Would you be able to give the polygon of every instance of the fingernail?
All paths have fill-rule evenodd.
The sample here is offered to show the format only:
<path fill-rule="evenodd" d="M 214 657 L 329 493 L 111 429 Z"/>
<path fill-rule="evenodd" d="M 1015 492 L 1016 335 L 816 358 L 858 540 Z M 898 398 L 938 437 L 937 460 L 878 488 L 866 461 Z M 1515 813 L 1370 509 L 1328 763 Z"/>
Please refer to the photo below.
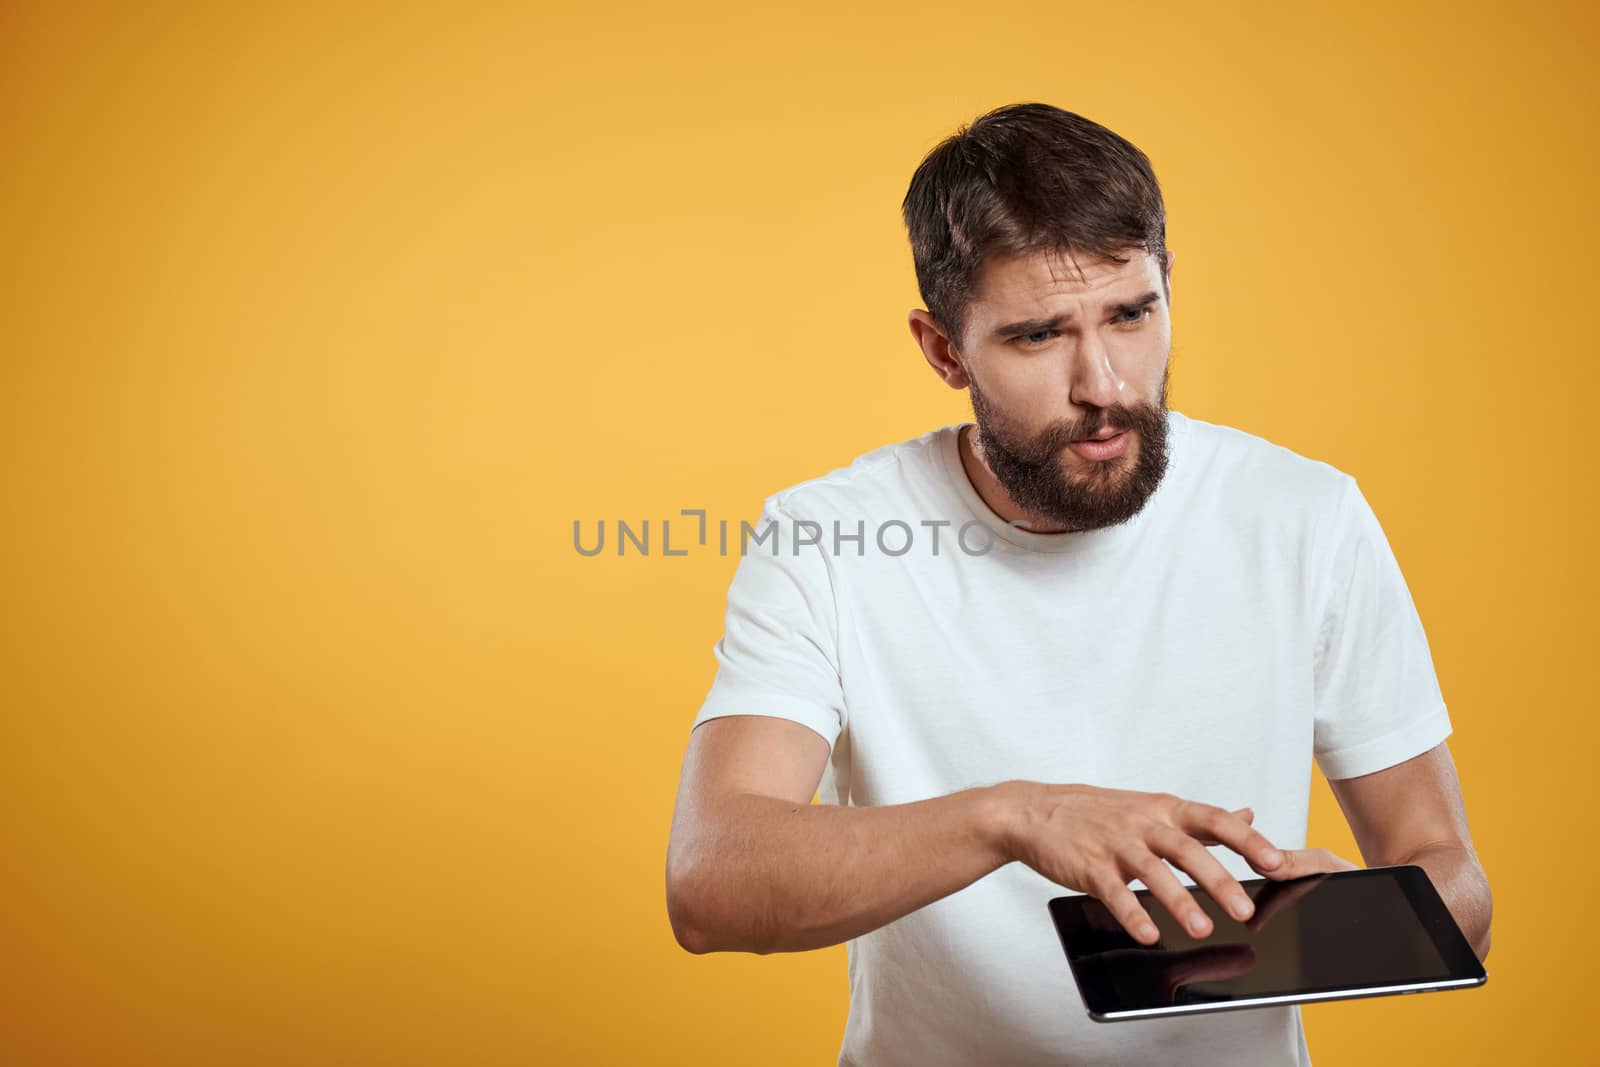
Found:
<path fill-rule="evenodd" d="M 1138 931 L 1138 936 L 1141 941 L 1149 941 L 1155 939 L 1157 935 L 1157 930 L 1151 923 L 1144 923 L 1139 926 Z"/>
<path fill-rule="evenodd" d="M 1232 898 L 1230 905 L 1231 912 L 1237 919 L 1244 920 L 1250 916 L 1253 906 L 1247 897 L 1240 895 Z"/>
<path fill-rule="evenodd" d="M 1204 936 L 1206 919 L 1200 914 L 1197 913 L 1191 916 L 1188 926 L 1192 934 L 1196 936 Z"/>
<path fill-rule="evenodd" d="M 1268 849 L 1262 855 L 1264 866 L 1268 868 L 1275 868 L 1281 864 L 1284 858 L 1282 853 L 1275 849 Z"/>

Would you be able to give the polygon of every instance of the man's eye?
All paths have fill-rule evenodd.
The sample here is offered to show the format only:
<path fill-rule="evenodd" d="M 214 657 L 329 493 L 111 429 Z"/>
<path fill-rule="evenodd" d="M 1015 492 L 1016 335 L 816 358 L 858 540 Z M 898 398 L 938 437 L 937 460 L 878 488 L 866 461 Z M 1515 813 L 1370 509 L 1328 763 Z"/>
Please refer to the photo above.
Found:
<path fill-rule="evenodd" d="M 1137 308 L 1124 308 L 1111 320 L 1115 324 L 1129 327 L 1139 325 L 1154 312 L 1148 304 Z M 1040 348 L 1058 332 L 1052 329 L 1043 329 L 1029 333 L 1017 335 L 1012 338 L 1012 343 L 1017 344 L 1024 348 Z"/>

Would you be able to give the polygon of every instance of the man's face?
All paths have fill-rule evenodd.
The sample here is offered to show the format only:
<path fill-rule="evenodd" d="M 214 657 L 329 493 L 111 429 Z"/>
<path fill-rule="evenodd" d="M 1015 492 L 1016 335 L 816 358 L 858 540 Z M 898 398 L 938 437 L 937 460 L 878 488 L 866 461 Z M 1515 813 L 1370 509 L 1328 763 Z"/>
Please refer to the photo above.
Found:
<path fill-rule="evenodd" d="M 1061 256 L 1044 253 L 988 261 L 981 276 L 978 297 L 969 305 L 965 344 L 957 357 L 966 378 L 977 425 L 977 452 L 1017 506 L 1072 531 L 1120 524 L 1139 512 L 1160 483 L 1167 466 L 1167 382 L 1171 339 L 1167 282 L 1155 257 L 1136 250 L 1124 265 L 1079 257 L 1083 278 Z M 1097 457 L 1093 446 L 1073 443 L 1119 431 L 1124 433 Z"/>

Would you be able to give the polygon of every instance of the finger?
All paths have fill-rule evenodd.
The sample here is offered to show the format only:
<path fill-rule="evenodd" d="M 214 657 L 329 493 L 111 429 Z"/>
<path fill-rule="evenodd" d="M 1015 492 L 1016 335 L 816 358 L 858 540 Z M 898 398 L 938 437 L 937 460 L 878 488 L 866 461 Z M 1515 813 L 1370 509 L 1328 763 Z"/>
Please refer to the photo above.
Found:
<path fill-rule="evenodd" d="M 1307 850 L 1284 850 L 1284 862 L 1272 872 L 1272 877 L 1276 879 L 1294 879 L 1313 872 L 1306 856 Z"/>
<path fill-rule="evenodd" d="M 1238 817 L 1243 821 L 1253 825 L 1254 812 L 1250 807 L 1235 810 L 1232 814 Z M 1194 835 L 1204 845 L 1216 845 L 1223 843 L 1205 833 L 1198 833 Z"/>
<path fill-rule="evenodd" d="M 1214 806 L 1195 802 L 1184 802 L 1176 811 L 1174 821 L 1178 828 L 1196 837 L 1203 837 L 1228 847 L 1245 858 L 1255 870 L 1263 874 L 1275 871 L 1283 862 L 1283 853 L 1274 847 L 1268 839 L 1247 822 L 1230 812 Z"/>
<path fill-rule="evenodd" d="M 1136 894 L 1125 884 L 1112 878 L 1107 878 L 1101 890 L 1095 894 L 1129 934 L 1141 944 L 1154 944 L 1159 938 L 1159 931 L 1146 910 L 1142 907 Z"/>
<path fill-rule="evenodd" d="M 1274 877 L 1300 877 L 1315 874 L 1357 869 L 1354 864 L 1324 849 L 1312 848 L 1311 849 L 1291 850 L 1286 853 L 1286 860 L 1282 872 L 1274 871 Z"/>
<path fill-rule="evenodd" d="M 1131 866 L 1133 872 L 1191 936 L 1201 938 L 1210 934 L 1214 924 L 1160 856 L 1146 849 L 1141 856 L 1134 857 Z"/>
<path fill-rule="evenodd" d="M 1329 872 L 1360 869 L 1358 865 L 1324 849 L 1316 849 L 1315 852 L 1319 853 L 1319 861 L 1328 865 L 1324 868 Z"/>
<path fill-rule="evenodd" d="M 1172 827 L 1160 826 L 1152 833 L 1151 843 L 1157 853 L 1184 871 L 1232 916 L 1239 921 L 1247 920 L 1254 911 L 1254 905 L 1239 883 L 1210 852 L 1194 838 Z"/>

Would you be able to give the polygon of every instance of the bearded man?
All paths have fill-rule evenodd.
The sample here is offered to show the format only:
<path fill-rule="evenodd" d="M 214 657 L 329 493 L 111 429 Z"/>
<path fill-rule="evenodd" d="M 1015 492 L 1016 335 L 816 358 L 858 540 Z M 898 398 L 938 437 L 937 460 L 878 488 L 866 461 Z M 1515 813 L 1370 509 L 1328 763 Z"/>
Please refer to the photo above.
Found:
<path fill-rule="evenodd" d="M 1060 108 L 1026 103 L 989 112 L 936 147 L 917 168 L 902 206 L 921 297 L 908 325 L 927 364 L 949 387 L 969 391 L 975 422 L 941 427 L 769 496 L 761 517 L 774 536 L 741 558 L 730 588 L 715 678 L 690 732 L 667 856 L 667 911 L 679 943 L 693 953 L 801 951 L 846 943 L 850 994 L 840 1065 L 1045 1064 L 1309 1064 L 1297 1006 L 1103 1026 L 1089 1021 L 1048 917 L 1047 901 L 1066 889 L 1098 896 L 1137 942 L 1152 944 L 1158 933 L 1129 884 L 1137 881 L 1197 938 L 1214 928 L 1193 897 L 1197 886 L 1242 920 L 1254 909 L 1239 878 L 1287 879 L 1353 864 L 1305 842 L 1313 761 L 1325 772 L 1368 865 L 1421 864 L 1481 957 L 1489 951 L 1490 889 L 1473 850 L 1447 738 L 1452 729 L 1419 616 L 1382 529 L 1352 475 L 1242 431 L 1168 408 L 1173 262 L 1162 195 L 1146 155 L 1114 132 Z"/>

